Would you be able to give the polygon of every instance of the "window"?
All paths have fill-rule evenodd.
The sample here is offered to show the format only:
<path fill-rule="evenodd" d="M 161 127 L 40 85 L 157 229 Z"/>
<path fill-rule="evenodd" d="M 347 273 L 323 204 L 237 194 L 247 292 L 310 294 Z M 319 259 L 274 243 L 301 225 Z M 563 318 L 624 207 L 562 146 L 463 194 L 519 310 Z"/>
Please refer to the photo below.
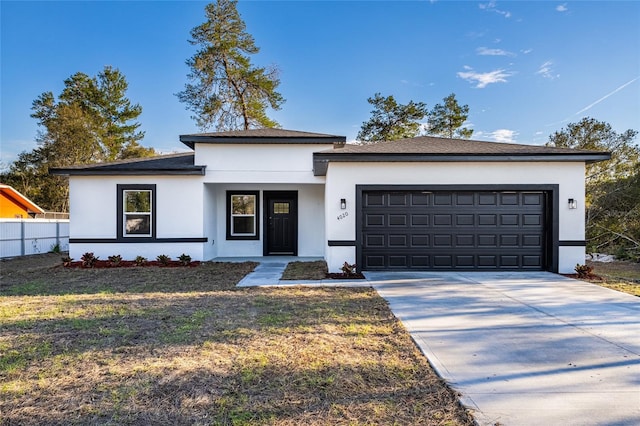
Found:
<path fill-rule="evenodd" d="M 227 239 L 259 239 L 259 192 L 253 191 L 233 192 L 227 191 L 227 208 L 228 212 L 227 219 Z"/>
<path fill-rule="evenodd" d="M 151 238 L 155 237 L 155 185 L 118 185 L 118 238 L 140 238 L 142 237 Z"/>

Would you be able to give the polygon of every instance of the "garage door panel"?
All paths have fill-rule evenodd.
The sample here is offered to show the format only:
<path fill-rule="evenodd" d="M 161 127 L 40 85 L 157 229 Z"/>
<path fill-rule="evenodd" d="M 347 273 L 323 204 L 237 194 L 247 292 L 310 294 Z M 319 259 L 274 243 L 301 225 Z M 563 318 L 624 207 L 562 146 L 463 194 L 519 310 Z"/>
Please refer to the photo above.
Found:
<path fill-rule="evenodd" d="M 457 193 L 455 196 L 456 201 L 456 205 L 460 206 L 469 205 L 473 205 L 474 203 L 474 194 L 472 193 Z"/>
<path fill-rule="evenodd" d="M 382 248 L 386 247 L 385 239 L 385 235 L 381 234 L 367 234 L 365 240 L 365 247 L 370 248 Z"/>
<path fill-rule="evenodd" d="M 453 260 L 453 256 L 451 255 L 436 255 L 432 257 L 434 258 L 433 267 L 436 268 L 453 268 L 454 265 Z"/>
<path fill-rule="evenodd" d="M 455 258 L 455 264 L 456 268 L 473 268 L 475 265 L 475 257 L 472 255 L 457 255 Z"/>
<path fill-rule="evenodd" d="M 480 193 L 479 195 L 479 199 L 478 204 L 481 206 L 496 206 L 497 204 L 497 194 L 493 193 Z"/>
<path fill-rule="evenodd" d="M 414 206 L 426 206 L 430 204 L 430 198 L 428 194 L 420 193 L 412 193 L 411 196 L 411 205 Z"/>
<path fill-rule="evenodd" d="M 453 195 L 449 193 L 436 193 L 434 194 L 433 195 L 433 205 L 436 206 L 451 206 L 452 204 L 452 197 Z"/>
<path fill-rule="evenodd" d="M 408 222 L 407 214 L 390 214 L 388 217 L 388 222 L 390 227 L 399 226 L 407 226 Z"/>
<path fill-rule="evenodd" d="M 399 247 L 404 248 L 408 247 L 408 242 L 407 235 L 403 235 L 401 234 L 399 235 L 395 234 L 393 235 L 389 235 L 389 246 L 392 247 Z"/>
<path fill-rule="evenodd" d="M 527 193 L 523 194 L 523 204 L 526 205 L 541 206 L 543 203 L 543 198 L 541 193 Z"/>
<path fill-rule="evenodd" d="M 519 194 L 515 193 L 504 193 L 500 194 L 500 204 L 503 206 L 517 206 L 519 203 Z"/>
<path fill-rule="evenodd" d="M 541 214 L 524 214 L 523 217 L 523 226 L 541 226 L 542 224 L 542 220 L 543 218 Z"/>
<path fill-rule="evenodd" d="M 481 226 L 496 226 L 497 224 L 497 214 L 479 214 L 478 216 L 477 214 L 478 220 L 478 225 Z"/>
<path fill-rule="evenodd" d="M 542 239 L 541 235 L 540 235 L 534 234 L 536 235 L 523 235 L 523 246 L 528 247 L 542 247 Z"/>
<path fill-rule="evenodd" d="M 450 214 L 434 214 L 433 217 L 433 226 L 436 227 L 447 226 L 451 226 L 452 222 L 452 215 Z"/>
<path fill-rule="evenodd" d="M 500 225 L 503 226 L 515 226 L 515 227 L 519 226 L 519 215 L 510 213 L 508 214 L 501 214 L 500 217 Z"/>
<path fill-rule="evenodd" d="M 411 222 L 412 226 L 428 226 L 430 222 L 430 218 L 429 215 L 425 214 L 412 214 L 411 218 Z"/>
<path fill-rule="evenodd" d="M 472 234 L 459 234 L 455 235 L 456 246 L 459 247 L 474 247 L 475 245 L 475 236 Z"/>
<path fill-rule="evenodd" d="M 385 191 L 365 192 L 363 194 L 363 217 L 360 241 L 363 269 L 497 269 L 543 269 L 545 265 L 545 196 L 544 192 L 522 191 L 497 192 L 477 191 Z"/>
<path fill-rule="evenodd" d="M 474 226 L 474 217 L 476 217 L 472 214 L 456 214 L 456 226 Z"/>
<path fill-rule="evenodd" d="M 411 243 L 412 247 L 421 248 L 425 248 L 430 246 L 430 235 L 426 234 L 412 234 L 411 237 Z"/>
<path fill-rule="evenodd" d="M 366 214 L 365 217 L 365 226 L 370 227 L 384 227 L 386 222 L 385 219 L 385 215 L 383 214 Z"/>
<path fill-rule="evenodd" d="M 431 260 L 430 256 L 422 255 L 413 255 L 415 256 L 411 256 L 411 266 L 415 268 L 429 268 L 431 265 Z"/>

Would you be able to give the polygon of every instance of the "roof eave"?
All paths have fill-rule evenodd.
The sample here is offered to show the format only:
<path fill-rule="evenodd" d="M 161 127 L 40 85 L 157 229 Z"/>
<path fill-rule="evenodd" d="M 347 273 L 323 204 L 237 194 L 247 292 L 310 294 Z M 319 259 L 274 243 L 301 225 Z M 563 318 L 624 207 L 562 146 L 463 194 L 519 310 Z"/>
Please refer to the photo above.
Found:
<path fill-rule="evenodd" d="M 336 143 L 346 143 L 346 137 L 342 136 L 320 136 L 316 137 L 310 136 L 289 137 L 277 136 L 256 136 L 252 137 L 218 136 L 186 135 L 180 135 L 180 141 L 191 149 L 195 149 L 195 143 L 220 144 L 324 144 L 328 145 Z"/>
<path fill-rule="evenodd" d="M 131 169 L 107 170 L 94 169 L 90 168 L 84 169 L 54 168 L 50 169 L 49 173 L 54 175 L 79 176 L 114 176 L 118 175 L 137 176 L 179 175 L 193 175 L 204 176 L 205 172 L 206 166 L 200 166 L 188 169 L 155 169 L 151 170 Z"/>
<path fill-rule="evenodd" d="M 589 164 L 610 159 L 610 153 L 598 153 L 589 154 L 584 153 L 568 154 L 528 154 L 524 155 L 512 154 L 423 154 L 390 154 L 368 153 L 344 153 L 340 154 L 328 153 L 313 153 L 314 176 L 325 176 L 327 171 L 329 162 L 584 162 Z"/>

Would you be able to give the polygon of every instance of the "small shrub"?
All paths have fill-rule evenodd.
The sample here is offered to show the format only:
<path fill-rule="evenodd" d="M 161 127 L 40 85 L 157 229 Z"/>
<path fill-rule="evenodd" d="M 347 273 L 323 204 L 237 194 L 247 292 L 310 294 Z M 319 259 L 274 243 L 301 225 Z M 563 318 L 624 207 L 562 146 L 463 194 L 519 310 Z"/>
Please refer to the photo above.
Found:
<path fill-rule="evenodd" d="M 341 268 L 342 272 L 347 276 L 351 276 L 356 275 L 356 264 L 349 264 L 349 263 L 345 261 L 343 266 Z"/>
<path fill-rule="evenodd" d="M 87 252 L 82 255 L 81 259 L 82 263 L 82 266 L 87 268 L 91 268 L 94 266 L 98 259 L 97 255 L 96 257 L 92 252 Z"/>
<path fill-rule="evenodd" d="M 169 265 L 171 258 L 168 256 L 163 254 L 158 256 L 157 256 L 156 260 L 161 264 L 165 266 Z"/>
<path fill-rule="evenodd" d="M 112 266 L 119 266 L 122 261 L 122 257 L 119 255 L 115 255 L 111 256 L 108 256 L 108 259 Z"/>
<path fill-rule="evenodd" d="M 588 278 L 592 276 L 593 268 L 589 266 L 582 264 L 584 265 L 577 264 L 575 268 L 575 272 L 577 273 L 578 278 Z"/>
<path fill-rule="evenodd" d="M 179 260 L 182 266 L 188 266 L 191 262 L 191 256 L 188 255 L 183 253 L 183 254 L 178 257 Z"/>
<path fill-rule="evenodd" d="M 59 244 L 55 244 L 51 246 L 49 253 L 60 253 L 61 251 L 60 245 Z"/>
<path fill-rule="evenodd" d="M 147 263 L 147 259 L 145 257 L 141 256 L 137 256 L 134 261 L 137 266 L 142 266 L 146 264 Z"/>
<path fill-rule="evenodd" d="M 61 258 L 63 266 L 67 267 L 71 265 L 74 259 L 68 256 L 65 256 Z"/>

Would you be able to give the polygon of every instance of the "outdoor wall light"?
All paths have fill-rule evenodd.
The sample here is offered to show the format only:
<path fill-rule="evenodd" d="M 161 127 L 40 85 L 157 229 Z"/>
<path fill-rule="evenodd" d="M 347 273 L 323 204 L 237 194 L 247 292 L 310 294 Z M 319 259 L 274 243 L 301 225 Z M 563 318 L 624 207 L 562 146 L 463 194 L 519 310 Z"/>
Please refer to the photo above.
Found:
<path fill-rule="evenodd" d="M 573 198 L 569 198 L 568 201 L 568 205 L 569 209 L 577 209 L 577 200 Z"/>
<path fill-rule="evenodd" d="M 343 210 L 347 209 L 346 208 L 346 199 L 342 198 L 340 201 L 340 208 Z"/>

